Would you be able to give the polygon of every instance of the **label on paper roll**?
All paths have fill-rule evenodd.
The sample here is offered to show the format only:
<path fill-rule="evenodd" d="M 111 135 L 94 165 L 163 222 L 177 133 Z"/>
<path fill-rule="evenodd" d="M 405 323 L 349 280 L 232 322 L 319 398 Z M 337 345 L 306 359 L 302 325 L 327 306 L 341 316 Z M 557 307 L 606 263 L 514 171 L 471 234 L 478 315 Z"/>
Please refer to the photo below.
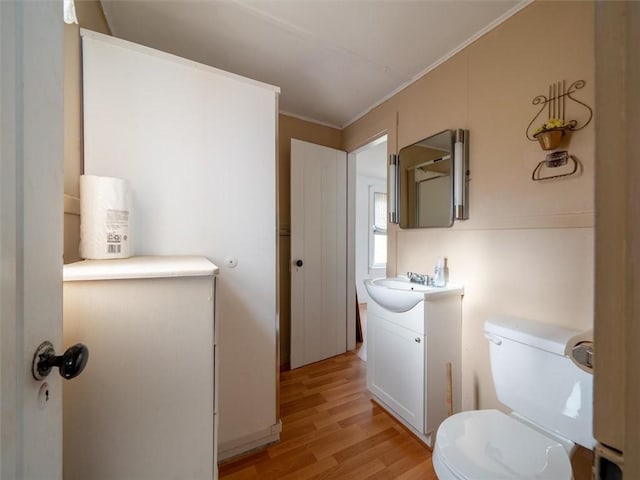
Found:
<path fill-rule="evenodd" d="M 124 210 L 118 210 L 108 209 L 106 212 L 107 244 L 107 253 L 117 255 L 122 253 L 122 247 L 124 242 L 128 241 L 129 231 L 129 212 Z"/>
<path fill-rule="evenodd" d="M 80 235 L 80 257 L 87 259 L 99 259 L 126 258 L 133 255 L 131 232 L 132 209 L 131 192 L 127 181 L 119 178 L 84 175 L 80 177 L 81 228 Z"/>

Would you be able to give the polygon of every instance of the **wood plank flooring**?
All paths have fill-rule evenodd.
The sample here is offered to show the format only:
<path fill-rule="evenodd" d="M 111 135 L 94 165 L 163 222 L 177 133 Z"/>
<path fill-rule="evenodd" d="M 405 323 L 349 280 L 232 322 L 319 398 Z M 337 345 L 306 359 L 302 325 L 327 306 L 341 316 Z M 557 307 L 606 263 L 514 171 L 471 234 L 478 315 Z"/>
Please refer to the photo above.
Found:
<path fill-rule="evenodd" d="M 407 480 L 412 479 L 437 480 L 431 461 L 431 451 L 372 401 L 366 389 L 365 364 L 356 354 L 352 352 L 281 374 L 280 409 L 283 426 L 280 442 L 260 451 L 221 465 L 219 471 L 221 479 L 232 480 L 259 479 L 263 480 L 276 479 L 282 480 L 331 479 L 371 480 L 390 479 Z"/>

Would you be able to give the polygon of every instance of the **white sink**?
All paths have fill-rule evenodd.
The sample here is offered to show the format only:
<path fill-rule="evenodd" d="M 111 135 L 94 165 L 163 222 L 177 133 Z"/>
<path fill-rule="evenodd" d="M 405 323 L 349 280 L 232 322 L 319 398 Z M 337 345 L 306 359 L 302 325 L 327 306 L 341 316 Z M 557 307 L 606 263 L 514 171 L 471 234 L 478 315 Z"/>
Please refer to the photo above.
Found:
<path fill-rule="evenodd" d="M 463 290 L 462 286 L 450 285 L 446 287 L 436 287 L 423 285 L 409 282 L 406 276 L 390 277 L 364 281 L 365 286 L 368 293 L 372 300 L 385 309 L 397 313 L 406 312 L 422 301 L 442 295 L 450 295 L 454 293 L 463 294 Z"/>

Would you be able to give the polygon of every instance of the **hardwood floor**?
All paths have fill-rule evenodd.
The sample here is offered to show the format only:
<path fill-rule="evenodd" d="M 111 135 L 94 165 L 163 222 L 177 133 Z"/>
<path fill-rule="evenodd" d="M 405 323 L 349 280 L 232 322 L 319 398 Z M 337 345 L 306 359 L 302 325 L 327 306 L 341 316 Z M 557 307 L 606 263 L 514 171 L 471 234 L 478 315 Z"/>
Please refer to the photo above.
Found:
<path fill-rule="evenodd" d="M 281 374 L 280 409 L 283 425 L 280 442 L 258 452 L 222 465 L 219 470 L 221 479 L 230 480 L 259 479 L 299 480 L 312 479 L 405 479 L 437 480 L 431 461 L 431 451 L 373 402 L 366 389 L 365 364 L 355 353 L 347 353 L 337 357 Z"/>
<path fill-rule="evenodd" d="M 410 479 L 437 480 L 431 461 L 431 451 L 372 401 L 366 389 L 365 364 L 356 353 L 348 353 L 309 366 L 282 373 L 280 404 L 283 427 L 280 442 L 260 451 L 221 465 L 219 469 L 220 479 L 231 480 L 262 479 L 302 480 L 311 479 L 393 479 L 406 480 Z M 575 480 L 591 479 L 592 452 L 580 447 L 572 458 Z"/>

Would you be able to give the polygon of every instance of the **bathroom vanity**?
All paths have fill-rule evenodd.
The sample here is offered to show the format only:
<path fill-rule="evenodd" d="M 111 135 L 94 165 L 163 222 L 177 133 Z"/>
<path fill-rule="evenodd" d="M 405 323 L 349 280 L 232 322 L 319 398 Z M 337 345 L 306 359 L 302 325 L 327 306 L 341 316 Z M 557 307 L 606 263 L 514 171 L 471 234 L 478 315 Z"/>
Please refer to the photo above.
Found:
<path fill-rule="evenodd" d="M 453 414 L 461 410 L 461 308 L 463 288 L 458 286 L 438 288 L 411 283 L 404 277 L 392 279 L 365 280 L 366 288 L 373 301 L 368 305 L 367 386 L 377 402 L 404 424 L 429 446 L 433 446 L 435 433 L 440 423 L 447 417 L 449 400 Z M 449 374 L 448 363 L 451 367 Z"/>

